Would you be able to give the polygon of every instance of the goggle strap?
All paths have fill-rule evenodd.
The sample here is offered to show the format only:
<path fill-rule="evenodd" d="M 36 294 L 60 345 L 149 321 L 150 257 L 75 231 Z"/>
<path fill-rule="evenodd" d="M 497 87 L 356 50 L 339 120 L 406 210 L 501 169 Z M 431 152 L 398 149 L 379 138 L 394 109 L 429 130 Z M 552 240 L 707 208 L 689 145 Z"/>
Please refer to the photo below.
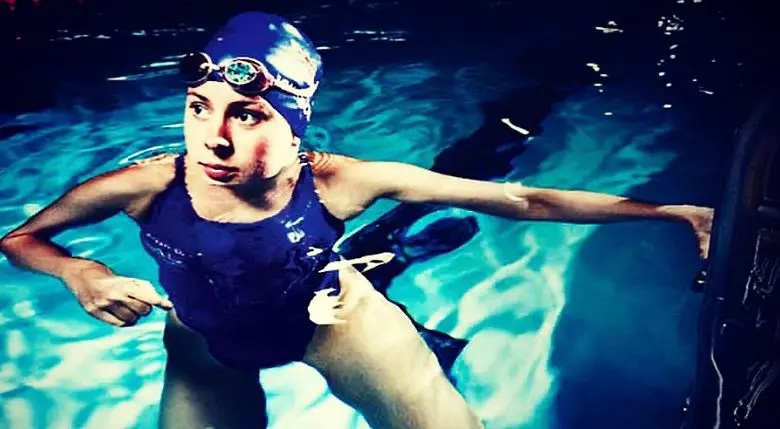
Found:
<path fill-rule="evenodd" d="M 319 81 L 315 83 L 307 88 L 303 89 L 298 88 L 287 79 L 278 74 L 272 77 L 273 80 L 272 85 L 295 96 L 307 98 L 311 98 L 319 87 Z M 203 56 L 206 61 L 199 67 L 203 68 L 205 67 L 209 70 L 202 76 L 205 78 L 214 71 L 221 71 L 222 67 L 219 65 L 214 63 L 210 56 L 204 52 L 197 53 Z M 251 58 L 238 57 L 233 59 L 238 60 L 246 61 L 250 63 L 255 62 L 260 66 L 261 71 L 258 71 L 258 75 L 266 75 L 268 69 L 260 62 Z"/>

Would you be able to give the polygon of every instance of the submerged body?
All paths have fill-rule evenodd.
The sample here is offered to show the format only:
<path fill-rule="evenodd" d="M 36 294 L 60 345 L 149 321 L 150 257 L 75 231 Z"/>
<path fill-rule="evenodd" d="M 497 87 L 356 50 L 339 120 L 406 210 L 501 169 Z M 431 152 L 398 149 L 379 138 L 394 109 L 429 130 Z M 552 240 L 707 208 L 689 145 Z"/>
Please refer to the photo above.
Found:
<path fill-rule="evenodd" d="M 174 177 L 164 191 L 155 198 L 140 222 L 142 244 L 160 265 L 160 282 L 177 310 L 180 319 L 206 337 L 212 353 L 233 367 L 252 370 L 284 364 L 301 358 L 314 329 L 306 309 L 314 293 L 329 288 L 339 290 L 337 272 L 318 273 L 329 263 L 340 259 L 332 247 L 344 232 L 344 221 L 333 216 L 318 200 L 312 171 L 303 153 L 298 176 L 288 202 L 276 213 L 253 222 L 221 222 L 205 219 L 196 213 L 186 185 L 185 154 L 174 158 L 175 172 Z"/>
<path fill-rule="evenodd" d="M 352 266 L 319 274 L 320 270 L 340 256 L 331 248 L 344 231 L 343 220 L 330 213 L 357 215 L 356 209 L 337 205 L 338 199 L 325 178 L 319 178 L 303 153 L 285 174 L 296 179 L 271 210 L 243 211 L 240 222 L 202 218 L 195 207 L 200 200 L 194 185 L 190 191 L 187 178 L 196 183 L 201 171 L 185 168 L 187 154 L 165 158 L 144 167 L 163 182 L 152 188 L 164 190 L 145 200 L 150 202 L 132 214 L 141 227 L 143 245 L 160 264 L 160 282 L 176 309 L 170 312 L 164 340 L 169 356 L 162 406 L 161 426 L 169 429 L 230 423 L 229 427 L 255 427 L 267 418 L 261 405 L 265 397 L 256 377 L 261 369 L 302 360 L 323 374 L 332 392 L 348 404 L 358 408 L 373 428 L 481 427 L 481 422 L 446 378 L 435 357 L 407 317 L 397 306 L 386 299 Z M 306 309 L 316 291 L 334 289 L 342 306 L 339 313 L 348 323 L 316 326 L 310 319 Z M 230 401 L 213 401 L 224 394 L 234 399 Z"/>

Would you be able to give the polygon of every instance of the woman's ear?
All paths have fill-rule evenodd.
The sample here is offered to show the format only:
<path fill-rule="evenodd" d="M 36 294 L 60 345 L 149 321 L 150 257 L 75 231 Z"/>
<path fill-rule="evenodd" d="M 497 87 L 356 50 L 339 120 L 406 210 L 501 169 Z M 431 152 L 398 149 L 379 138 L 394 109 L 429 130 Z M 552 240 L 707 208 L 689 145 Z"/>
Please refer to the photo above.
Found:
<path fill-rule="evenodd" d="M 292 146 L 296 148 L 299 148 L 301 143 L 301 141 L 300 137 L 296 136 L 293 136 Z"/>

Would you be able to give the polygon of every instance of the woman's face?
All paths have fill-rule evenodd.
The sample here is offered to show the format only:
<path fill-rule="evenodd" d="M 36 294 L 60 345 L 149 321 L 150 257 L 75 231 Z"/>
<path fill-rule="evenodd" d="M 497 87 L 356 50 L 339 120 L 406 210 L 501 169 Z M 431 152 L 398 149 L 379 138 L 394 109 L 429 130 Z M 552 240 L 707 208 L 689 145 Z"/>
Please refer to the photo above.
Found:
<path fill-rule="evenodd" d="M 285 167 L 296 161 L 300 140 L 294 136 L 289 124 L 269 103 L 259 96 L 250 97 L 239 94 L 224 82 L 208 81 L 202 85 L 188 89 L 184 125 L 184 134 L 187 151 L 193 166 L 197 166 L 206 179 L 213 184 L 227 186 L 240 185 L 275 177 Z"/>

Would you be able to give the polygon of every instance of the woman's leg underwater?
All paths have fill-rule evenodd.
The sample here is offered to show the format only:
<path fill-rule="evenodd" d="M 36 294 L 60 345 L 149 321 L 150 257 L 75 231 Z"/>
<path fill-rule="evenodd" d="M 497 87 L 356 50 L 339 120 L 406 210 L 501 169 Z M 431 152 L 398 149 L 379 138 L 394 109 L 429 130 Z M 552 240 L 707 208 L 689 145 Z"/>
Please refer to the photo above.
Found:
<path fill-rule="evenodd" d="M 482 423 L 460 394 L 447 379 L 434 355 L 426 345 L 408 318 L 398 307 L 387 300 L 356 270 L 350 268 L 340 272 L 342 296 L 348 312 L 345 324 L 319 326 L 308 348 L 304 361 L 318 370 L 326 379 L 332 392 L 343 401 L 359 410 L 373 429 L 462 429 L 483 428 Z"/>
<path fill-rule="evenodd" d="M 161 405 L 159 425 L 160 429 L 223 429 L 266 428 L 267 422 L 265 396 L 256 374 L 242 374 L 220 364 L 209 354 L 204 339 L 198 334 L 182 324 L 171 310 L 165 327 L 164 342 L 168 354 Z"/>

